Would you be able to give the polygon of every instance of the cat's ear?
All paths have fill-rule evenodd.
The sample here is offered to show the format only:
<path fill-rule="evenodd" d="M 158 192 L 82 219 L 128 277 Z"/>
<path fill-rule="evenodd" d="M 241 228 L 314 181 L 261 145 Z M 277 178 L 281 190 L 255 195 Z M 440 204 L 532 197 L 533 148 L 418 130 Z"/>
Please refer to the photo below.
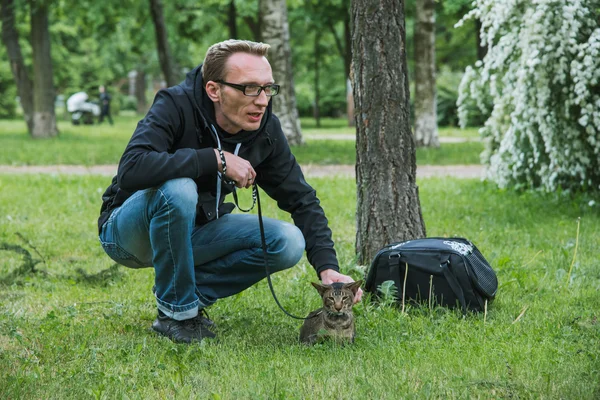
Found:
<path fill-rule="evenodd" d="M 321 296 L 322 297 L 324 293 L 328 288 L 328 287 L 316 282 L 311 282 L 311 283 L 317 290 Z"/>
<path fill-rule="evenodd" d="M 352 291 L 355 296 L 362 283 L 362 280 L 359 280 L 354 282 L 344 284 L 344 287 Z"/>

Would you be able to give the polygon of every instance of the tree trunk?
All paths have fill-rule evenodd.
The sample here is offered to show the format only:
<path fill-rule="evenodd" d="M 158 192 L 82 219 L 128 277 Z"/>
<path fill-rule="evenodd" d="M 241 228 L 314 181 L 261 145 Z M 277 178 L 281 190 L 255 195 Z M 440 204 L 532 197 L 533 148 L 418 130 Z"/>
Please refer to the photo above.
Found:
<path fill-rule="evenodd" d="M 271 46 L 269 57 L 273 71 L 275 81 L 281 83 L 281 89 L 278 95 L 272 98 L 275 115 L 279 118 L 283 131 L 291 145 L 299 145 L 303 142 L 296 102 L 292 67 L 291 50 L 289 42 L 289 30 L 287 14 L 287 8 L 285 0 L 259 0 L 260 19 L 262 23 L 261 35 L 263 40 Z"/>
<path fill-rule="evenodd" d="M 357 151 L 356 176 L 357 182 L 357 226 L 356 249 L 361 265 L 370 262 L 381 247 L 395 241 L 402 241 L 425 236 L 425 231 L 416 182 L 416 150 L 409 122 L 409 89 L 405 47 L 404 1 L 390 0 L 381 0 L 374 4 L 371 0 L 354 0 L 352 4 L 352 20 L 353 88 L 356 111 L 357 141 L 356 145 Z"/>
<path fill-rule="evenodd" d="M 237 26 L 236 19 L 237 21 L 237 12 L 234 0 L 231 0 L 228 7 L 228 26 L 231 40 L 232 39 L 238 39 Z"/>
<path fill-rule="evenodd" d="M 246 24 L 251 31 L 253 35 L 254 41 L 258 42 L 262 42 L 262 35 L 261 28 L 260 15 L 258 15 L 256 19 L 252 18 L 253 17 L 247 16 L 243 17 L 243 19 Z"/>
<path fill-rule="evenodd" d="M 145 114 L 148 110 L 148 106 L 146 96 L 146 91 L 147 87 L 146 82 L 146 73 L 144 69 L 140 67 L 137 71 L 135 83 L 135 96 L 137 101 L 136 112 L 139 114 Z"/>
<path fill-rule="evenodd" d="M 352 84 L 351 77 L 347 78 L 346 87 L 347 114 L 348 120 L 348 126 L 355 126 L 354 107 L 354 102 Z"/>
<path fill-rule="evenodd" d="M 414 40 L 415 58 L 415 137 L 417 146 L 430 147 L 439 147 L 439 142 L 437 128 L 435 57 L 435 0 L 421 0 L 416 2 L 416 19 Z"/>
<path fill-rule="evenodd" d="M 54 137 L 58 135 L 55 113 L 55 98 L 56 94 L 53 79 L 53 75 L 49 32 L 48 15 L 48 9 L 45 2 L 31 2 L 30 7 L 31 29 L 31 37 L 33 68 L 34 79 L 33 82 L 33 110 L 32 119 L 33 119 L 31 136 L 35 138 L 43 138 Z"/>
<path fill-rule="evenodd" d="M 0 10 L 2 25 L 2 41 L 6 47 L 12 73 L 15 81 L 20 102 L 29 134 L 31 135 L 33 130 L 33 85 L 26 68 L 19 43 L 19 36 L 15 26 L 15 13 L 13 0 L 0 0 Z"/>
<path fill-rule="evenodd" d="M 158 54 L 160 64 L 167 86 L 170 87 L 179 84 L 169 46 L 167 30 L 164 20 L 163 6 L 161 0 L 149 0 L 151 13 L 155 29 Z"/>
<path fill-rule="evenodd" d="M 319 84 L 320 72 L 320 45 L 319 41 L 320 37 L 320 34 L 316 32 L 314 39 L 314 86 L 315 90 L 314 109 L 314 117 L 316 121 L 316 127 L 320 127 L 320 96 Z"/>
<path fill-rule="evenodd" d="M 482 45 L 481 40 L 481 30 L 482 26 L 481 22 L 478 18 L 476 19 L 475 20 L 475 30 L 477 46 L 477 59 L 479 60 L 483 60 L 483 59 L 487 53 L 487 47 L 486 45 Z"/>
<path fill-rule="evenodd" d="M 351 48 L 352 44 L 351 37 L 350 17 L 347 12 L 347 16 L 344 20 L 344 40 L 345 44 L 344 63 L 344 68 L 346 75 L 347 83 L 346 88 L 347 86 L 346 100 L 347 98 L 347 110 L 348 126 L 355 126 L 354 109 L 354 103 L 352 91 L 351 78 L 350 73 L 352 58 Z"/>

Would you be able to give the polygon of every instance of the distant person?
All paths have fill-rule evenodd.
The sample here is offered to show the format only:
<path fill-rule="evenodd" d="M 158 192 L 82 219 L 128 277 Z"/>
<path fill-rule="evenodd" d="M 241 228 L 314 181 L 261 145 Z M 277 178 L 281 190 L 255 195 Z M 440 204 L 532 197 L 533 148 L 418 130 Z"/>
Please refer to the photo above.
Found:
<path fill-rule="evenodd" d="M 114 261 L 131 268 L 153 267 L 155 274 L 153 290 L 159 314 L 152 326 L 155 331 L 177 342 L 196 342 L 216 336 L 210 329 L 214 324 L 203 311 L 218 300 L 245 290 L 266 276 L 257 215 L 232 213 L 234 204 L 224 202 L 225 197 L 236 189 L 249 188 L 256 182 L 284 210 L 291 214 L 294 224 L 264 217 L 264 227 L 271 271 L 275 272 L 294 267 L 305 250 L 309 261 L 324 284 L 354 281 L 351 277 L 340 273 L 331 231 L 315 191 L 305 180 L 300 167 L 291 151 L 278 119 L 273 113 L 271 100 L 279 91 L 266 56 L 269 45 L 247 41 L 230 40 L 210 46 L 203 64 L 189 72 L 185 81 L 178 85 L 159 91 L 149 112 L 138 124 L 121 158 L 117 174 L 104 194 L 98 225 L 102 247 Z M 359 301 L 363 291 L 359 290 L 354 302 Z"/>
<path fill-rule="evenodd" d="M 99 85 L 100 99 L 100 103 L 101 111 L 98 124 L 102 124 L 104 117 L 107 117 L 110 124 L 113 125 L 113 121 L 110 112 L 110 108 L 111 96 L 106 92 L 105 88 L 102 84 L 100 87 Z"/>

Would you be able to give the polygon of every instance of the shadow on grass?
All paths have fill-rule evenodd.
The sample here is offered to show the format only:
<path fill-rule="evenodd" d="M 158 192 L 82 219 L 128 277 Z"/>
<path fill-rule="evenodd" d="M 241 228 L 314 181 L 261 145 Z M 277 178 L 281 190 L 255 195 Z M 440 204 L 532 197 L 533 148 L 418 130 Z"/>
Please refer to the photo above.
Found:
<path fill-rule="evenodd" d="M 19 238 L 35 251 L 40 258 L 34 258 L 28 249 L 20 245 L 7 243 L 6 242 L 0 243 L 0 251 L 6 251 L 15 253 L 22 258 L 21 264 L 10 272 L 0 276 L 0 285 L 22 285 L 27 277 L 39 274 L 46 277 L 50 274 L 46 271 L 36 268 L 39 263 L 45 263 L 45 259 L 30 242 L 19 233 L 15 233 Z M 96 286 L 106 286 L 117 281 L 121 280 L 124 274 L 120 269 L 118 264 L 115 263 L 110 267 L 96 273 L 90 274 L 81 268 L 77 268 L 74 275 L 56 275 L 57 279 L 72 280 L 76 282 Z"/>
<path fill-rule="evenodd" d="M 0 243 L 0 251 L 11 251 L 16 253 L 22 255 L 23 261 L 21 265 L 5 275 L 0 277 L 0 284 L 10 285 L 19 282 L 24 277 L 38 273 L 46 274 L 44 272 L 36 269 L 36 265 L 43 261 L 40 259 L 34 259 L 28 250 L 18 245 L 14 245 L 6 243 Z"/>

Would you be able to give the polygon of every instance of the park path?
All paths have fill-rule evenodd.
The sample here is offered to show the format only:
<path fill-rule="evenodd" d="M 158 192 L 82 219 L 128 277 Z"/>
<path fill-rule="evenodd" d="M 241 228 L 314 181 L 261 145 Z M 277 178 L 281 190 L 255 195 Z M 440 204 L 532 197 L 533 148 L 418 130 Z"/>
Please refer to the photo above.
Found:
<path fill-rule="evenodd" d="M 0 174 L 59 174 L 82 175 L 94 175 L 115 176 L 117 169 L 116 163 L 109 165 L 84 166 L 80 165 L 57 165 L 35 166 L 18 166 L 0 165 Z M 446 166 L 426 165 L 417 166 L 417 177 L 421 178 L 445 176 L 460 178 L 482 178 L 484 171 L 483 166 L 479 165 L 450 165 Z M 307 177 L 317 177 L 336 176 L 355 177 L 355 165 L 325 165 L 309 164 L 301 166 Z"/>
<path fill-rule="evenodd" d="M 33 166 L 22 166 L 0 165 L 0 174 L 58 174 L 81 175 L 92 175 L 115 176 L 117 169 L 117 164 L 88 166 L 80 165 L 55 165 Z M 417 177 L 421 178 L 446 176 L 460 178 L 483 178 L 484 168 L 480 165 L 450 165 L 446 166 L 430 165 L 422 165 L 417 167 Z M 336 176 L 355 177 L 355 165 L 325 165 L 309 164 L 301 166 L 306 177 L 319 177 Z M 352 134 L 320 134 L 304 134 L 304 139 L 321 140 L 355 140 L 356 136 Z M 440 143 L 456 143 L 480 140 L 477 138 L 453 137 L 439 137 Z"/>

